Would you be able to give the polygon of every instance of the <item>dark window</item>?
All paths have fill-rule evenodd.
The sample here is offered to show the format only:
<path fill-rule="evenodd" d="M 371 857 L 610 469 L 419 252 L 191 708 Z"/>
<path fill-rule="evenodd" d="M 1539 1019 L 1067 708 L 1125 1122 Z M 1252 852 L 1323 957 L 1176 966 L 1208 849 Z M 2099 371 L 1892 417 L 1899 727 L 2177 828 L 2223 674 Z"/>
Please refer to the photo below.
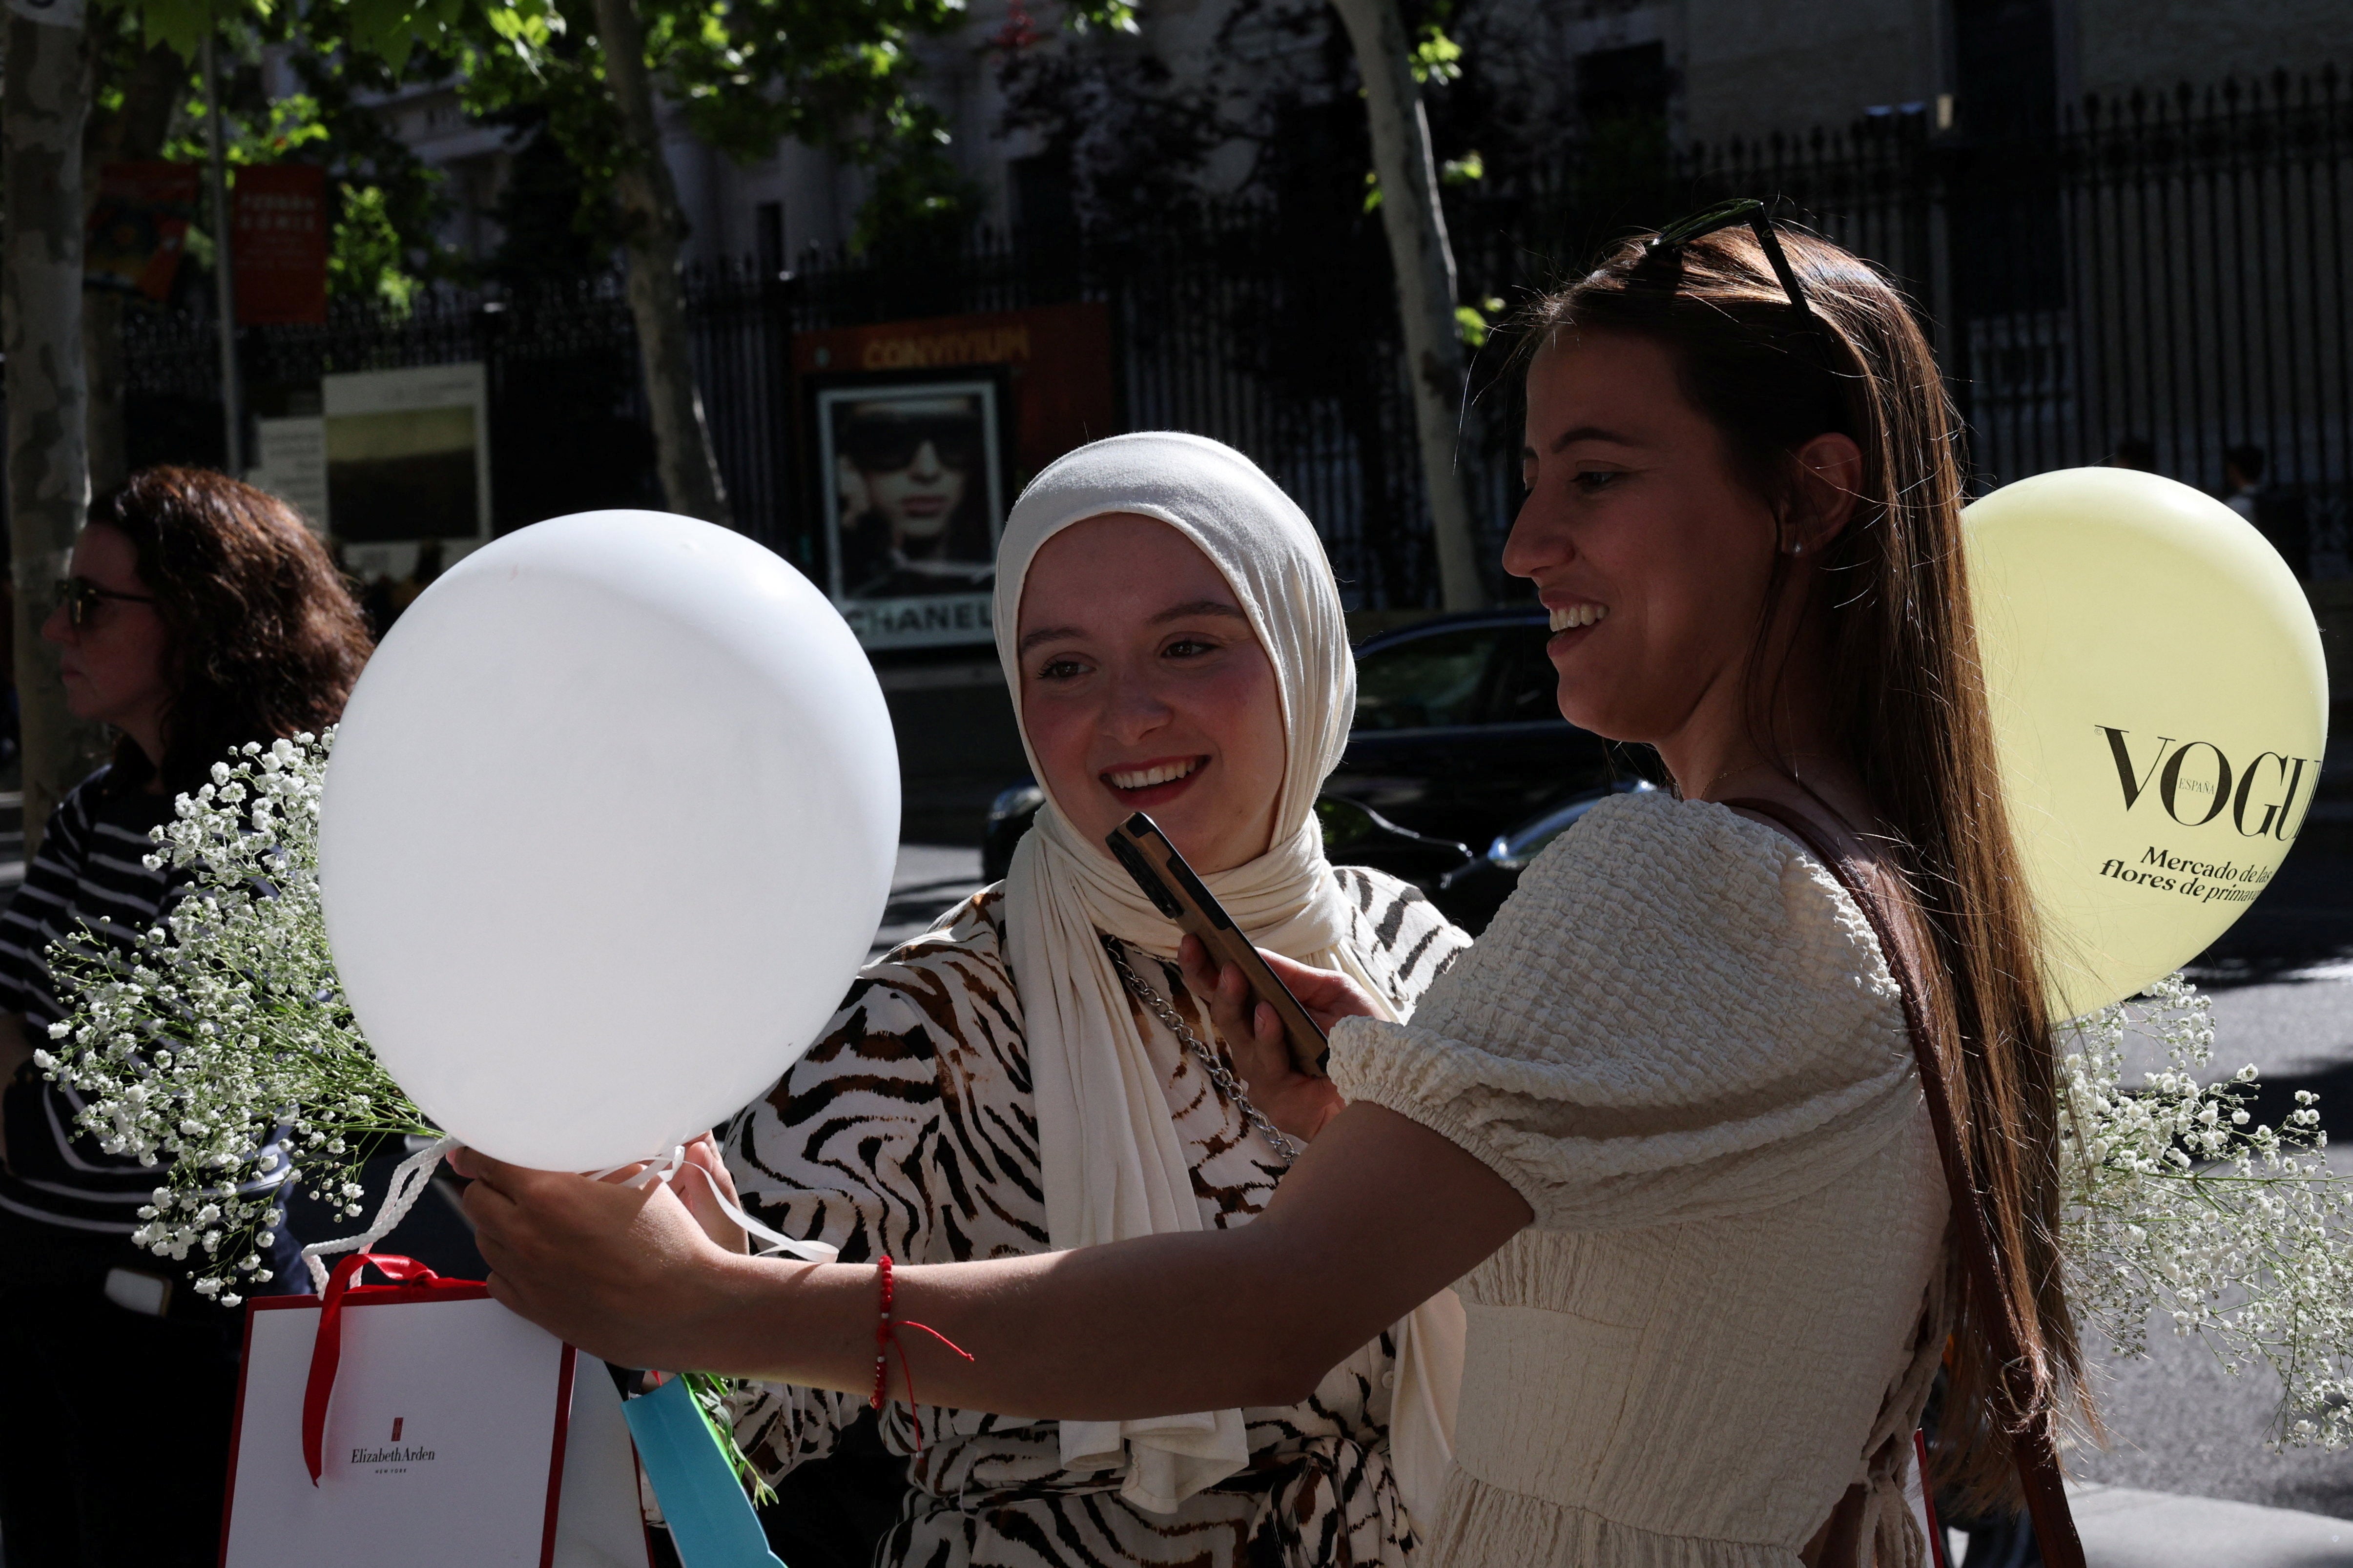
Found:
<path fill-rule="evenodd" d="M 1954 0 L 1952 13 L 1958 119 L 1963 132 L 1978 139 L 2047 137 L 2055 130 L 2057 100 L 2056 28 L 2052 0 Z"/>
<path fill-rule="evenodd" d="M 1558 702 L 1558 673 L 1545 651 L 1551 635 L 1547 626 L 1512 627 L 1504 637 L 1498 650 L 1499 668 L 1494 684 L 1494 699 L 1489 721 L 1494 723 L 1561 722 Z"/>
<path fill-rule="evenodd" d="M 779 200 L 758 204 L 754 211 L 754 236 L 757 264 L 764 275 L 773 278 L 786 268 L 786 240 L 784 204 Z"/>
<path fill-rule="evenodd" d="M 2000 317 L 2065 307 L 2064 246 L 2049 142 L 2057 126 L 2056 31 L 2052 0 L 1953 0 L 1957 114 L 1959 135 L 1979 150 L 1961 165 L 1952 189 L 1953 297 L 1956 312 L 1964 317 Z M 2020 366 L 2031 379 L 2040 367 Z"/>
<path fill-rule="evenodd" d="M 1501 627 L 1482 626 L 1431 633 L 1375 650 L 1359 660 L 1356 730 L 1387 731 L 1474 725 L 1485 718 L 1484 698 Z"/>
<path fill-rule="evenodd" d="M 1578 108 L 1585 130 L 1584 164 L 1597 193 L 1649 191 L 1667 176 L 1670 168 L 1669 105 L 1673 83 L 1663 44 L 1656 42 L 1584 54 L 1574 62 Z"/>
<path fill-rule="evenodd" d="M 1650 43 L 1592 52 L 1577 57 L 1575 65 L 1578 108 L 1589 129 L 1598 130 L 1605 126 L 1651 125 L 1663 129 L 1668 111 L 1672 83 L 1663 43 Z"/>
<path fill-rule="evenodd" d="M 1350 218 L 1361 216 L 1365 195 L 1364 173 L 1370 165 L 1370 148 L 1364 110 L 1353 98 L 1339 101 L 1316 103 L 1283 102 L 1276 108 L 1274 132 L 1262 154 L 1261 175 L 1275 197 L 1279 215 L 1300 214 L 1312 230 L 1300 237 L 1316 239 L 1326 251 L 1345 239 Z"/>
<path fill-rule="evenodd" d="M 1078 227 L 1072 189 L 1073 182 L 1071 163 L 1068 147 L 1058 147 L 1011 162 L 1009 168 L 1014 225 L 1026 239 L 1050 241 L 1075 235 Z"/>

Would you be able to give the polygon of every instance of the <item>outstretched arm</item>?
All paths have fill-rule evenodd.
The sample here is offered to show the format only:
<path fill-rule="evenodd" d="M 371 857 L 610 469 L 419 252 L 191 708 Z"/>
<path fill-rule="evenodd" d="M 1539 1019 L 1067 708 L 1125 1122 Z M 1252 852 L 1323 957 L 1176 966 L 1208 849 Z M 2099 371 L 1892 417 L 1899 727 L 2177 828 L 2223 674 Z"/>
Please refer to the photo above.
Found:
<path fill-rule="evenodd" d="M 1498 1174 L 1441 1136 L 1379 1106 L 1353 1105 L 1332 1120 L 1256 1221 L 1236 1230 L 1157 1237 L 1019 1258 L 899 1269 L 895 1317 L 935 1328 L 974 1356 L 967 1363 L 917 1331 L 899 1337 L 923 1403 L 1035 1417 L 1111 1420 L 1231 1406 L 1295 1404 L 1334 1364 L 1468 1270 L 1530 1221 L 1529 1206 Z M 479 1178 L 465 1197 L 499 1300 L 562 1337 L 618 1364 L 711 1372 L 862 1393 L 872 1386 L 879 1289 L 876 1268 L 744 1257 L 715 1245 L 666 1186 L 640 1191 L 568 1174 L 528 1171 L 468 1153 L 459 1168 Z M 895 1356 L 891 1370 L 894 1395 L 905 1389 Z"/>

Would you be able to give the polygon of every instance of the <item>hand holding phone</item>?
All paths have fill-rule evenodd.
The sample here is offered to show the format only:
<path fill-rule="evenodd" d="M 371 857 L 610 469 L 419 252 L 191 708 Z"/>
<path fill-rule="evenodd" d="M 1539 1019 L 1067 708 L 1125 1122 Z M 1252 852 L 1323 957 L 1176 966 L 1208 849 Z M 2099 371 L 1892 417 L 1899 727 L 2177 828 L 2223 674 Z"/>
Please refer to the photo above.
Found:
<path fill-rule="evenodd" d="M 1280 980 L 1147 814 L 1136 813 L 1106 836 L 1108 848 L 1159 910 L 1181 929 L 1202 941 L 1213 962 L 1238 966 L 1257 997 L 1272 1006 L 1282 1023 L 1294 1062 L 1303 1072 L 1324 1077 L 1329 1045 L 1324 1033 L 1289 989 Z"/>

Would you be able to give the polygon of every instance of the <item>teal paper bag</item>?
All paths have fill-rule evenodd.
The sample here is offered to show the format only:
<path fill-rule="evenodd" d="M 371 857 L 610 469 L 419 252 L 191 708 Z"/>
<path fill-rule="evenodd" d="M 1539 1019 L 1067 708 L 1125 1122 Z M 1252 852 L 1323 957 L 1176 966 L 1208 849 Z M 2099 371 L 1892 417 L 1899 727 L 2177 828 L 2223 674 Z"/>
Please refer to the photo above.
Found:
<path fill-rule="evenodd" d="M 643 1466 L 652 1485 L 683 1568 L 786 1568 L 769 1549 L 749 1499 L 684 1379 L 673 1376 L 650 1394 L 627 1401 L 623 1407 Z"/>

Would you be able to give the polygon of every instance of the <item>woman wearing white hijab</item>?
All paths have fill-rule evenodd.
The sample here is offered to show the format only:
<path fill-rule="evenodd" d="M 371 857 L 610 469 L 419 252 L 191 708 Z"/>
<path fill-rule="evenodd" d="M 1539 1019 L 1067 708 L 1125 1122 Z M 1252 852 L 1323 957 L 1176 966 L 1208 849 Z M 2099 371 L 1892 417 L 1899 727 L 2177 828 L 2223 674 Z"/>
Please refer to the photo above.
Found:
<path fill-rule="evenodd" d="M 1033 771 L 1048 798 L 1008 876 L 862 973 L 825 1038 L 731 1130 L 728 1163 L 752 1212 L 779 1231 L 839 1246 L 844 1261 L 946 1262 L 1045 1252 L 1133 1237 L 1233 1227 L 1263 1209 L 1298 1142 L 1334 1108 L 1313 1098 L 1259 1106 L 1218 1086 L 1201 1052 L 1232 1062 L 1174 962 L 1179 936 L 1107 855 L 1102 835 L 1135 809 L 1149 810 L 1256 944 L 1347 973 L 1400 1017 L 1468 942 L 1409 886 L 1373 871 L 1328 865 L 1312 804 L 1345 744 L 1355 707 L 1354 668 L 1330 566 L 1304 514 L 1240 453 L 1191 435 L 1139 434 L 1092 444 L 1043 471 L 1016 504 L 999 547 L 994 626 Z M 1029 1421 L 923 1405 L 894 1383 L 881 1425 L 886 1446 L 913 1457 L 909 1501 L 878 1561 L 911 1564 L 1408 1563 L 1414 1542 L 1411 1504 L 1431 1500 L 1443 1472 L 1460 1347 L 1460 1307 L 1442 1295 L 1332 1371 L 1304 1405 L 1109 1423 Z M 827 1451 L 869 1400 L 805 1388 L 766 1388 L 737 1423 L 745 1448 L 771 1477 Z"/>

